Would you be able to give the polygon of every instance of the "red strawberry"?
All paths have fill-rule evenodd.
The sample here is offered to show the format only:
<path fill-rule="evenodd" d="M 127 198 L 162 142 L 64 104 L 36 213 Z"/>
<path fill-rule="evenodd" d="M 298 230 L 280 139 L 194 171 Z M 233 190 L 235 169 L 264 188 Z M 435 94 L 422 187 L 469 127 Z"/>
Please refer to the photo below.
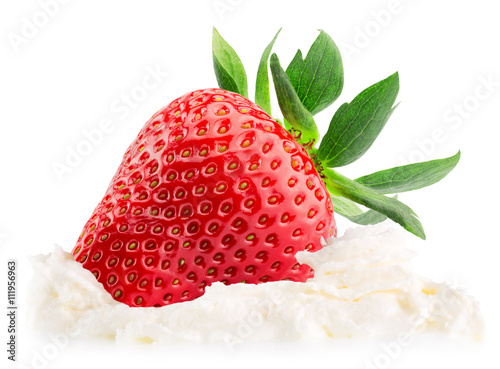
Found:
<path fill-rule="evenodd" d="M 304 148 L 295 141 L 292 136 L 256 105 L 238 94 L 218 89 L 209 89 L 192 92 L 176 100 L 158 112 L 148 121 L 127 151 L 104 197 L 85 226 L 73 252 L 75 260 L 88 269 L 114 298 L 130 306 L 159 306 L 194 299 L 204 294 L 205 287 L 219 281 L 228 284 L 245 282 L 254 284 L 264 282 L 284 280 L 303 282 L 314 275 L 311 267 L 296 263 L 295 254 L 303 250 L 315 251 L 321 248 L 320 239 L 337 234 L 330 197 Z"/>

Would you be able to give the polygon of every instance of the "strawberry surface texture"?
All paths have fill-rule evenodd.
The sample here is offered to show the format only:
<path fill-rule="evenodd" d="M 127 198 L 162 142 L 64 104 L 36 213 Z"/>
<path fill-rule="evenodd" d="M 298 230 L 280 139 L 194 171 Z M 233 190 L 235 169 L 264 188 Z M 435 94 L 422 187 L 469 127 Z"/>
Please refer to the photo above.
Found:
<path fill-rule="evenodd" d="M 205 288 L 217 281 L 227 285 L 244 282 L 253 284 L 284 280 L 303 282 L 312 277 L 314 272 L 309 266 L 298 264 L 294 254 L 302 250 L 316 251 L 321 248 L 321 239 L 337 235 L 331 199 L 306 150 L 283 128 L 257 105 L 236 93 L 220 89 L 205 89 L 186 94 L 159 111 L 147 122 L 127 151 L 103 198 L 86 224 L 73 250 L 74 258 L 93 274 L 114 299 L 133 307 L 151 307 L 192 300 L 204 294 Z"/>

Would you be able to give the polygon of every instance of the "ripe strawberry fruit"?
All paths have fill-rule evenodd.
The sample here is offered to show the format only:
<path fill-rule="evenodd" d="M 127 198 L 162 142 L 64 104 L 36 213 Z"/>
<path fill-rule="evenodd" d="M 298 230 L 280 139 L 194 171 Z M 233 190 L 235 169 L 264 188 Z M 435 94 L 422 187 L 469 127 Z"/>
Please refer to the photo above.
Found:
<path fill-rule="evenodd" d="M 281 280 L 304 281 L 314 275 L 310 267 L 296 262 L 295 253 L 304 250 L 315 251 L 321 248 L 321 239 L 337 234 L 330 197 L 309 156 L 301 145 L 258 106 L 238 94 L 219 89 L 207 89 L 186 94 L 159 111 L 148 121 L 127 151 L 103 199 L 96 208 L 73 249 L 74 258 L 90 271 L 114 298 L 130 306 L 159 306 L 194 299 L 204 294 L 205 287 L 219 281 L 228 285 L 242 282 L 254 284 Z"/>
<path fill-rule="evenodd" d="M 257 73 L 255 100 L 262 108 L 248 100 L 248 87 L 245 70 L 235 51 L 214 28 L 212 47 L 214 69 L 220 89 L 199 90 L 185 95 L 158 112 L 148 121 L 126 153 L 104 197 L 87 223 L 73 250 L 74 258 L 92 272 L 114 298 L 130 306 L 158 306 L 195 299 L 203 294 L 206 286 L 218 281 L 228 284 L 245 282 L 254 284 L 285 279 L 302 282 L 313 276 L 311 267 L 298 264 L 294 254 L 303 250 L 315 251 L 321 248 L 320 240 L 336 234 L 333 205 L 337 213 L 358 224 L 374 224 L 390 218 L 418 237 L 425 239 L 425 232 L 414 211 L 394 197 L 385 195 L 415 190 L 435 183 L 445 177 L 459 162 L 460 152 L 451 157 L 387 169 L 351 180 L 338 172 L 337 168 L 353 163 L 366 153 L 381 131 L 394 110 L 399 87 L 398 72 L 363 90 L 349 103 L 343 103 L 333 115 L 327 133 L 321 138 L 313 116 L 333 103 L 339 96 L 343 87 L 343 67 L 339 51 L 332 39 L 322 30 L 304 59 L 300 49 L 284 71 L 276 54 L 269 55 L 279 31 L 263 52 Z M 270 117 L 271 107 L 268 73 L 268 60 L 285 126 L 293 136 Z M 364 211 L 356 204 L 361 204 L 370 210 Z"/>

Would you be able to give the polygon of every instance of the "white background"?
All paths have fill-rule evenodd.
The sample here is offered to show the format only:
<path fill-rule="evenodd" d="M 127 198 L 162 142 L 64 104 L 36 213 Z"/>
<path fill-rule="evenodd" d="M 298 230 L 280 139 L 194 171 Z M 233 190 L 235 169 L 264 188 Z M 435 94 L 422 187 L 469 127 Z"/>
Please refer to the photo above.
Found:
<path fill-rule="evenodd" d="M 464 288 L 479 301 L 486 323 L 486 335 L 481 343 L 444 337 L 421 337 L 384 366 L 393 368 L 494 367 L 500 363 L 497 352 L 500 344 L 499 251 L 498 141 L 500 136 L 500 31 L 499 10 L 494 0 L 456 1 L 449 0 L 293 1 L 208 0 L 202 1 L 67 1 L 56 8 L 41 6 L 49 0 L 1 2 L 0 115 L 0 239 L 3 277 L 7 258 L 19 259 L 20 307 L 23 313 L 28 307 L 22 304 L 31 271 L 26 255 L 51 252 L 54 242 L 70 252 L 87 218 L 103 195 L 125 149 L 149 117 L 167 103 L 190 90 L 216 86 L 211 57 L 211 32 L 214 25 L 239 54 L 246 68 L 253 97 L 255 74 L 260 55 L 279 27 L 284 27 L 274 48 L 286 66 L 298 47 L 305 53 L 321 28 L 337 42 L 344 56 L 345 88 L 337 103 L 316 117 L 323 132 L 336 108 L 373 83 L 399 70 L 401 87 L 399 97 L 400 104 L 382 134 L 364 158 L 341 172 L 352 177 L 417 160 L 426 160 L 453 155 L 460 149 L 463 157 L 456 169 L 441 183 L 414 193 L 405 193 L 399 197 L 418 213 L 427 232 L 427 242 L 409 235 L 408 243 L 421 254 L 415 261 L 415 269 L 422 275 Z M 204 367 L 272 365 L 362 368 L 384 353 L 381 341 L 349 341 L 341 340 L 301 343 L 247 344 L 230 353 L 224 345 L 181 345 L 173 347 L 121 346 L 107 342 L 72 340 L 41 366 L 52 368 L 74 368 L 101 367 L 102 362 L 123 367 L 187 365 Z M 83 131 L 95 130 L 105 118 L 113 126 L 77 165 L 59 179 L 53 168 L 55 162 L 66 165 L 68 150 L 75 149 L 86 139 Z M 24 329 L 20 334 L 21 352 L 28 367 L 34 355 L 51 342 L 46 336 L 33 340 L 32 333 Z M 126 112 L 122 98 L 138 90 L 151 69 L 161 71 L 157 83 Z M 340 234 L 350 224 L 338 219 Z M 6 342 L 6 320 L 0 329 Z"/>

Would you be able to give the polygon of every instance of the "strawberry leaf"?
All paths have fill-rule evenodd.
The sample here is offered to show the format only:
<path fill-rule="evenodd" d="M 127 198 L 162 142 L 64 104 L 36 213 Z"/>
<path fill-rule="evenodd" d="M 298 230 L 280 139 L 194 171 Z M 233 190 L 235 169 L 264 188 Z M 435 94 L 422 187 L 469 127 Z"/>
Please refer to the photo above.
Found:
<path fill-rule="evenodd" d="M 376 211 L 386 216 L 399 224 L 408 231 L 425 240 L 425 234 L 423 228 L 414 211 L 404 204 L 395 198 L 390 198 L 383 195 L 370 188 L 359 183 L 351 180 L 337 172 L 330 169 L 323 170 L 325 184 L 332 195 L 346 198 Z"/>
<path fill-rule="evenodd" d="M 329 106 L 338 98 L 342 91 L 344 79 L 343 66 L 340 53 L 334 42 L 328 34 L 321 30 L 320 33 L 308 52 L 305 59 L 302 59 L 302 54 L 299 49 L 286 71 L 295 90 L 300 100 L 304 106 L 311 114 L 315 115 Z"/>
<path fill-rule="evenodd" d="M 445 177 L 457 164 L 460 158 L 460 151 L 456 154 L 448 158 L 434 160 L 397 167 L 381 171 L 355 179 L 355 181 L 371 188 L 382 194 L 386 194 L 416 190 L 436 183 Z"/>
<path fill-rule="evenodd" d="M 215 27 L 213 29 L 212 48 L 214 68 L 219 87 L 223 89 L 237 93 L 245 97 L 248 97 L 248 89 L 246 72 L 240 59 L 233 48 L 224 40 Z"/>
<path fill-rule="evenodd" d="M 296 140 L 303 145 L 308 144 L 313 144 L 319 137 L 319 133 L 316 124 L 312 115 L 303 105 L 300 100 L 287 75 L 281 66 L 277 56 L 275 53 L 271 56 L 270 63 L 274 83 L 279 105 L 284 117 L 289 125 L 293 127 L 297 131 L 295 135 Z"/>
<path fill-rule="evenodd" d="M 371 225 L 380 223 L 384 221 L 388 218 L 387 216 L 378 212 L 374 210 L 371 209 L 367 211 L 360 214 L 356 216 L 348 216 L 341 214 L 339 215 L 342 215 L 349 220 L 354 223 L 361 225 Z"/>
<path fill-rule="evenodd" d="M 261 57 L 258 69 L 256 82 L 255 103 L 261 107 L 265 112 L 271 115 L 271 104 L 269 88 L 268 62 L 271 51 L 274 44 L 281 30 L 281 27 L 276 34 L 273 39 L 265 49 Z"/>
<path fill-rule="evenodd" d="M 354 202 L 346 198 L 334 196 L 332 194 L 331 198 L 335 213 L 340 215 L 344 217 L 354 223 L 362 225 L 368 225 L 377 224 L 386 220 L 387 216 L 376 211 L 371 209 L 367 211 L 363 212 Z"/>
<path fill-rule="evenodd" d="M 334 209 L 334 212 L 341 215 L 345 217 L 355 217 L 359 215 L 363 214 L 363 212 L 356 203 L 344 197 L 337 196 L 333 195 L 330 195 Z"/>
<path fill-rule="evenodd" d="M 318 150 L 318 157 L 326 167 L 341 167 L 356 161 L 369 149 L 385 125 L 395 108 L 394 104 L 399 90 L 399 83 L 398 72 L 364 90 L 353 99 L 351 103 L 343 104 L 334 115 L 327 132 Z"/>

